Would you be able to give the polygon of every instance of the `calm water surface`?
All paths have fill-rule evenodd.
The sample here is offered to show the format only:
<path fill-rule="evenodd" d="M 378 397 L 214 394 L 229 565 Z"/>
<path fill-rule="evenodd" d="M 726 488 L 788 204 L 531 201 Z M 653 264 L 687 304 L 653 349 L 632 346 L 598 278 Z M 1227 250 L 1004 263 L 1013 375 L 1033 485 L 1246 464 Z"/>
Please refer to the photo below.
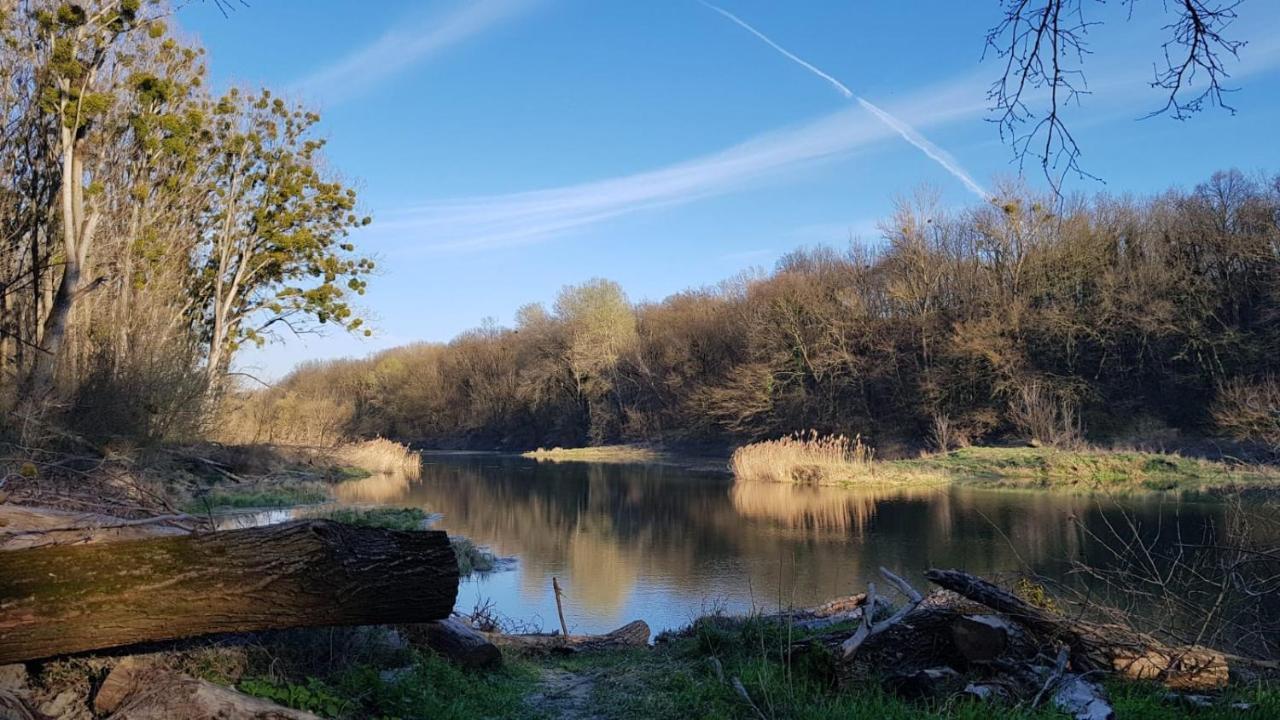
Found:
<path fill-rule="evenodd" d="M 657 631 L 677 627 L 714 608 L 735 611 L 809 605 L 862 590 L 881 564 L 925 584 L 919 573 L 931 566 L 960 567 L 983 575 L 1027 568 L 1061 578 L 1070 560 L 1098 552 L 1070 518 L 1099 533 L 1122 512 L 1116 500 L 1047 493 L 964 489 L 852 490 L 778 484 L 734 484 L 731 478 L 653 466 L 539 462 L 507 456 L 426 454 L 421 480 L 382 476 L 342 484 L 337 491 L 342 502 L 418 507 L 442 515 L 436 526 L 517 559 L 510 569 L 463 582 L 458 603 L 461 612 L 490 601 L 502 615 L 550 630 L 558 625 L 550 579 L 557 576 L 566 592 L 565 612 L 571 632 L 601 632 L 641 618 Z M 1165 537 L 1176 526 L 1188 537 L 1221 520 L 1221 506 L 1154 496 L 1123 501 L 1123 508 L 1146 528 L 1161 528 Z"/>

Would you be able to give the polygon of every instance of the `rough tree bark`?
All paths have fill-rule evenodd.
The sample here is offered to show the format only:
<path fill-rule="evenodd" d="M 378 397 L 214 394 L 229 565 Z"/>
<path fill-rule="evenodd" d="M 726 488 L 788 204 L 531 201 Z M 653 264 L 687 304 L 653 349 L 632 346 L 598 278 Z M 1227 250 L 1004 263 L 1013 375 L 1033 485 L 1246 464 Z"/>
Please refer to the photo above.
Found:
<path fill-rule="evenodd" d="M 444 531 L 406 532 L 348 526 L 327 521 L 299 521 L 269 527 L 111 543 L 0 552 L 0 664 L 200 635 L 295 627 L 430 622 L 448 617 L 455 602 L 459 580 L 456 558 Z"/>

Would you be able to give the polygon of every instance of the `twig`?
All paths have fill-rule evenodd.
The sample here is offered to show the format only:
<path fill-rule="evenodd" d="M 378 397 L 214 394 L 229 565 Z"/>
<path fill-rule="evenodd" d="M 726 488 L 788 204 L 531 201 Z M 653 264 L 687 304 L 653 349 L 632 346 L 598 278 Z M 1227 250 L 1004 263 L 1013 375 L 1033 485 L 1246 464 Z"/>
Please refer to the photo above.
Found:
<path fill-rule="evenodd" d="M 731 679 L 731 683 L 735 691 L 742 700 L 747 703 L 754 712 L 757 718 L 761 720 L 767 720 L 766 716 L 754 702 L 739 678 L 735 676 Z"/>
<path fill-rule="evenodd" d="M 1031 709 L 1039 707 L 1044 696 L 1054 687 L 1059 683 L 1064 674 L 1069 657 L 1069 652 L 1068 647 L 1064 645 L 1059 650 L 1054 668 L 1044 684 L 1031 702 Z"/>
<path fill-rule="evenodd" d="M 569 634 L 567 628 L 562 606 L 562 590 L 557 578 L 553 576 L 553 588 L 562 635 L 567 638 Z"/>

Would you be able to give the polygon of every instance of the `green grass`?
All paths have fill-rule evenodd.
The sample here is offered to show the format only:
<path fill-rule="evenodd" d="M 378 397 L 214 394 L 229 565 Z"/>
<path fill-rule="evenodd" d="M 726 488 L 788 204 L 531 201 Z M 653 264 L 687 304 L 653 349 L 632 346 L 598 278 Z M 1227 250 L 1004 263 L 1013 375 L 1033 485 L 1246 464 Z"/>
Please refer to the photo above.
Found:
<path fill-rule="evenodd" d="M 497 566 L 498 558 L 492 553 L 486 549 L 475 545 L 470 539 L 463 537 L 452 537 L 450 541 L 458 560 L 460 576 L 466 577 L 476 572 L 482 573 L 492 571 Z"/>
<path fill-rule="evenodd" d="M 468 720 L 483 718 L 522 720 L 541 717 L 523 701 L 536 685 L 537 673 L 533 666 L 523 662 L 508 662 L 503 669 L 492 671 L 464 671 L 429 653 L 415 653 L 412 663 L 405 668 L 391 672 L 364 665 L 349 669 L 324 680 L 313 678 L 294 683 L 273 681 L 263 678 L 246 678 L 237 685 L 241 691 L 297 709 L 309 711 L 328 718 L 398 718 L 404 720 Z"/>
<path fill-rule="evenodd" d="M 647 649 L 591 653 L 538 661 L 547 665 L 593 679 L 591 716 L 612 720 L 640 720 L 644 718 L 694 718 L 723 719 L 752 717 L 754 713 L 727 683 L 719 680 L 709 658 L 718 658 L 727 680 L 737 676 L 765 717 L 781 720 L 862 720 L 934 718 L 950 720 L 974 720 L 991 718 L 1058 719 L 1066 716 L 1048 708 L 1030 710 L 958 697 L 924 701 L 908 701 L 887 693 L 875 679 L 836 691 L 820 664 L 785 664 L 783 650 L 789 641 L 786 628 L 772 622 L 714 620 L 697 622 L 689 633 Z M 1231 701 L 1245 701 L 1254 706 L 1252 717 L 1276 717 L 1280 711 L 1280 691 L 1259 687 L 1236 691 L 1225 696 L 1212 708 L 1190 710 L 1167 698 L 1162 687 L 1119 683 L 1109 688 L 1119 719 L 1189 717 L 1217 720 L 1241 716 L 1228 706 Z"/>
<path fill-rule="evenodd" d="M 295 484 L 247 489 L 238 489 L 218 488 L 194 498 L 183 506 L 184 511 L 193 514 L 202 514 L 230 509 L 269 508 L 278 508 L 320 503 L 328 500 L 329 496 L 322 484 L 311 482 Z"/>
<path fill-rule="evenodd" d="M 426 526 L 428 515 L 423 510 L 416 508 L 400 508 L 388 507 L 356 508 L 344 507 L 340 508 L 331 508 L 309 514 L 309 518 L 326 519 L 351 525 L 406 531 L 422 530 Z"/>
<path fill-rule="evenodd" d="M 1085 490 L 1152 491 L 1174 491 L 1258 487 L 1280 487 L 1280 472 L 1273 468 L 1258 469 L 1237 467 L 1221 463 L 1167 454 L 1131 451 L 1091 450 L 1066 450 L 1043 447 L 971 447 L 946 453 L 909 460 L 891 461 L 883 465 L 945 473 L 953 482 L 1000 487 L 1052 488 Z"/>

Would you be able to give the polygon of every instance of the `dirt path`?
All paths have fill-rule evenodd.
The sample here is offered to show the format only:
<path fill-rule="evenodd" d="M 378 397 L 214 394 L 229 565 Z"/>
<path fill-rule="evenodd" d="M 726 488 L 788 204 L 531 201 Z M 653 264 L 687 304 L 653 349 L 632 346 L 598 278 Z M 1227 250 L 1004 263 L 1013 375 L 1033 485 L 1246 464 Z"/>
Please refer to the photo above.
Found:
<path fill-rule="evenodd" d="M 592 705 L 592 696 L 598 676 L 594 673 L 578 673 L 556 668 L 543 668 L 540 673 L 539 688 L 526 698 L 531 708 L 552 718 L 571 720 L 594 720 L 603 717 Z"/>

